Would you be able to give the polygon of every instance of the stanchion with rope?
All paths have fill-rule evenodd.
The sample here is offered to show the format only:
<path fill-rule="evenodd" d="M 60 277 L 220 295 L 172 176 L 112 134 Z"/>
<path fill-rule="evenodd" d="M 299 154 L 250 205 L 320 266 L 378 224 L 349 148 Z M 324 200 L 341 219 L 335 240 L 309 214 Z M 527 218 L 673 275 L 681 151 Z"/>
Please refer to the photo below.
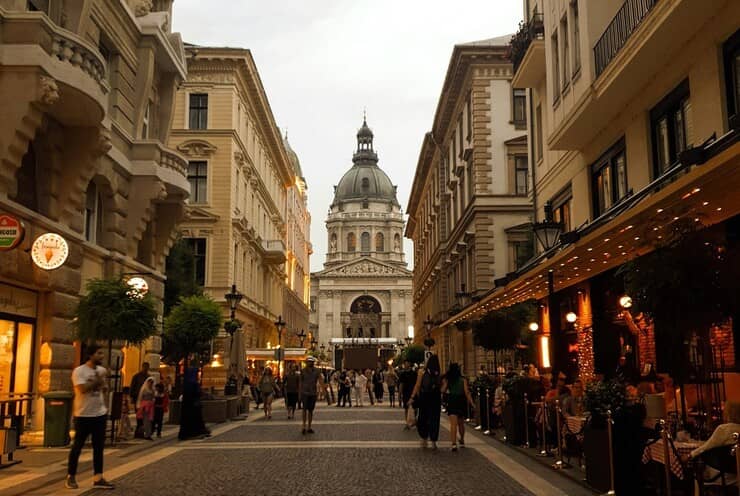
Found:
<path fill-rule="evenodd" d="M 550 452 L 548 451 L 546 431 L 547 417 L 547 405 L 545 401 L 545 395 L 541 396 L 542 420 L 542 449 L 537 455 L 543 457 L 547 457 L 551 456 Z"/>
<path fill-rule="evenodd" d="M 739 493 L 740 491 L 740 433 L 735 432 L 732 436 L 734 441 L 733 452 L 735 456 L 736 464 L 736 470 L 737 478 L 736 482 Z"/>
<path fill-rule="evenodd" d="M 612 418 L 612 414 L 611 410 L 607 410 L 607 423 L 608 445 L 608 449 L 610 476 L 610 490 L 605 493 L 605 496 L 616 496 L 615 487 L 615 475 L 613 457 L 613 436 L 612 427 L 613 423 Z"/>
<path fill-rule="evenodd" d="M 481 390 L 480 386 L 476 386 L 475 391 L 476 391 L 476 395 L 479 402 L 480 403 L 482 397 L 481 394 Z M 478 424 L 475 426 L 475 430 L 479 430 L 479 431 L 483 429 L 483 421 L 482 416 L 479 420 Z M 468 412 L 470 409 L 470 405 L 468 405 Z"/>
<path fill-rule="evenodd" d="M 486 424 L 487 429 L 482 433 L 485 435 L 491 435 L 493 428 L 492 430 L 490 415 L 491 406 L 490 403 L 490 398 L 489 394 L 490 392 L 488 385 L 485 388 L 485 400 Z M 482 411 L 481 416 L 482 418 Z"/>
<path fill-rule="evenodd" d="M 557 448 L 557 454 L 558 458 L 554 464 L 553 463 L 553 468 L 557 470 L 565 468 L 570 468 L 570 465 L 563 460 L 562 425 L 561 410 L 560 403 L 559 399 L 556 399 L 555 404 L 556 426 L 557 430 L 556 437 L 558 445 Z"/>
<path fill-rule="evenodd" d="M 523 394 L 524 402 L 524 412 L 525 434 L 525 447 L 530 448 L 529 426 L 528 417 L 528 396 L 526 392 Z"/>
<path fill-rule="evenodd" d="M 670 469 L 671 463 L 669 441 L 669 434 L 665 420 L 661 418 L 660 422 L 661 428 L 661 438 L 663 442 L 664 466 L 665 479 L 666 487 L 666 494 L 671 495 L 671 473 Z"/>

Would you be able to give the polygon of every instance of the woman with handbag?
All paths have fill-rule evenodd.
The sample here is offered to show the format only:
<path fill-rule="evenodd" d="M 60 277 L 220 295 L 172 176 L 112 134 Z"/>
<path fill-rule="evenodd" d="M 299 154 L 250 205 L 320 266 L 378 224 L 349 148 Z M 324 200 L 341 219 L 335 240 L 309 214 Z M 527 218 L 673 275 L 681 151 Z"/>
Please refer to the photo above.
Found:
<path fill-rule="evenodd" d="M 431 355 L 429 358 L 425 367 L 419 369 L 415 386 L 412 395 L 412 399 L 415 408 L 418 404 L 419 412 L 417 426 L 417 430 L 421 439 L 421 447 L 426 449 L 428 440 L 432 441 L 432 449 L 437 449 L 437 442 L 439 434 L 441 407 L 440 380 L 440 367 L 439 360 L 437 355 Z"/>
<path fill-rule="evenodd" d="M 464 447 L 464 436 L 465 434 L 464 421 L 468 405 L 474 408 L 474 403 L 471 396 L 467 379 L 462 376 L 459 364 L 455 363 L 451 363 L 442 381 L 441 392 L 447 395 L 447 412 L 450 425 L 450 431 L 452 447 L 452 451 L 457 451 L 458 447 L 457 435 L 459 431 L 459 445 Z"/>
<path fill-rule="evenodd" d="M 260 380 L 259 387 L 263 403 L 264 415 L 267 420 L 271 419 L 272 407 L 272 403 L 277 387 L 272 371 L 271 367 L 265 367 L 263 374 Z"/>

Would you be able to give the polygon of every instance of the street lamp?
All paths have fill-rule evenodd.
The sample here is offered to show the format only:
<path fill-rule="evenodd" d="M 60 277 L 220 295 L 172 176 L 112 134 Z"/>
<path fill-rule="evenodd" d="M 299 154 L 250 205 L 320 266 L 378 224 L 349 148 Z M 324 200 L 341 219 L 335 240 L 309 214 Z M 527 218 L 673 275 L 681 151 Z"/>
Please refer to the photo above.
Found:
<path fill-rule="evenodd" d="M 230 312 L 230 318 L 229 322 L 225 323 L 224 326 L 225 331 L 230 335 L 231 341 L 231 346 L 233 346 L 233 335 L 239 327 L 239 323 L 235 319 L 235 311 L 243 297 L 243 295 L 237 291 L 236 285 L 232 284 L 230 292 L 225 294 L 224 297 L 229 306 Z"/>
<path fill-rule="evenodd" d="M 407 338 L 404 338 L 407 347 L 411 345 L 411 343 L 413 340 L 414 339 L 409 336 L 405 337 Z"/>
<path fill-rule="evenodd" d="M 424 340 L 424 344 L 428 350 L 435 344 L 435 340 L 431 336 L 431 331 L 434 325 L 434 321 L 431 318 L 429 314 L 426 319 L 423 323 L 425 330 L 426 336 Z"/>
<path fill-rule="evenodd" d="M 563 229 L 563 224 L 560 222 L 555 222 L 553 219 L 552 204 L 548 201 L 544 205 L 545 220 L 541 222 L 533 223 L 532 227 L 534 232 L 534 234 L 545 252 L 547 252 L 554 248 L 558 241 Z"/>
<path fill-rule="evenodd" d="M 278 320 L 274 322 L 278 336 L 278 368 L 277 375 L 281 378 L 281 364 L 283 355 L 283 351 L 281 346 L 282 334 L 285 328 L 286 324 L 283 320 L 281 315 L 279 315 Z"/>
<path fill-rule="evenodd" d="M 318 341 L 314 338 L 316 337 L 312 337 L 310 341 L 311 347 L 311 349 L 315 351 L 316 346 L 318 343 Z"/>
<path fill-rule="evenodd" d="M 296 333 L 296 335 L 299 339 L 300 343 L 300 347 L 303 348 L 304 346 L 304 342 L 307 336 L 307 335 L 304 329 L 300 329 L 302 330 L 298 333 Z"/>

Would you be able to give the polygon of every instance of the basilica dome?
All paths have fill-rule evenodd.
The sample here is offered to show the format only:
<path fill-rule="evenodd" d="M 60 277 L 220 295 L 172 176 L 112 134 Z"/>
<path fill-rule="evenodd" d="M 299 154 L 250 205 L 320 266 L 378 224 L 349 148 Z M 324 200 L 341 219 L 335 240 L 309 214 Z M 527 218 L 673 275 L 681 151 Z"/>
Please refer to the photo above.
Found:
<path fill-rule="evenodd" d="M 396 195 L 396 188 L 387 175 L 377 164 L 378 160 L 377 155 L 373 149 L 373 134 L 365 120 L 357 135 L 358 147 L 353 156 L 353 167 L 344 174 L 335 189 L 334 205 L 352 201 L 358 201 L 365 200 L 387 202 L 399 205 Z"/>

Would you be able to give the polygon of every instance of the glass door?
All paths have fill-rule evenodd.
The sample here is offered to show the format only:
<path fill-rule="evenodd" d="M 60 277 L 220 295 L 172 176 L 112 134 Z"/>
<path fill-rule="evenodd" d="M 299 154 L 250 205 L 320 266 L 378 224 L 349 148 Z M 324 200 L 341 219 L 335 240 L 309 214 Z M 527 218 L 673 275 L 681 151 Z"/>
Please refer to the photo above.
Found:
<path fill-rule="evenodd" d="M 13 320 L 0 319 L 0 399 L 7 396 L 11 393 L 27 393 L 31 391 L 32 387 L 34 325 L 30 323 Z"/>
<path fill-rule="evenodd" d="M 8 393 L 12 391 L 12 376 L 14 360 L 15 338 L 15 322 L 7 320 L 0 320 L 0 399 L 7 397 Z"/>

